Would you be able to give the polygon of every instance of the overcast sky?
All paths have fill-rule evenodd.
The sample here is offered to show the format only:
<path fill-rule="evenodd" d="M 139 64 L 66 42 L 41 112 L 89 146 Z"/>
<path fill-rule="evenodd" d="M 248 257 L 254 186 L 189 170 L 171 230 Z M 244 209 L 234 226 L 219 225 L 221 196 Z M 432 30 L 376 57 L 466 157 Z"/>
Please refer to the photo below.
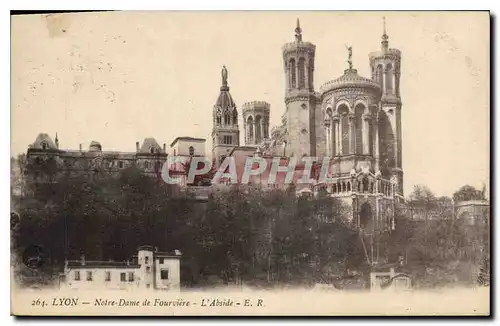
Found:
<path fill-rule="evenodd" d="M 405 13 L 273 12 L 170 12 L 114 12 L 55 15 L 16 16 L 12 18 L 12 156 L 24 152 L 41 131 L 54 137 L 58 133 L 61 149 L 78 149 L 79 143 L 86 149 L 92 140 L 100 141 L 104 150 L 135 151 L 135 142 L 154 136 L 160 144 L 169 143 L 177 136 L 207 137 L 207 154 L 211 148 L 212 109 L 219 92 L 222 64 L 227 66 L 232 96 L 239 108 L 246 101 L 263 100 L 271 103 L 271 124 L 278 125 L 284 109 L 284 78 L 281 45 L 293 40 L 296 18 L 300 18 L 304 40 L 316 44 L 315 86 L 317 90 L 324 83 L 341 75 L 347 66 L 345 44 L 353 46 L 353 64 L 360 74 L 369 77 L 368 52 L 379 50 L 382 31 L 382 16 L 386 16 L 390 47 L 402 50 L 402 74 L 401 78 L 404 184 L 407 195 L 415 184 L 426 184 L 439 195 L 450 195 L 462 185 L 469 184 L 480 188 L 489 178 L 489 17 L 487 13 Z"/>

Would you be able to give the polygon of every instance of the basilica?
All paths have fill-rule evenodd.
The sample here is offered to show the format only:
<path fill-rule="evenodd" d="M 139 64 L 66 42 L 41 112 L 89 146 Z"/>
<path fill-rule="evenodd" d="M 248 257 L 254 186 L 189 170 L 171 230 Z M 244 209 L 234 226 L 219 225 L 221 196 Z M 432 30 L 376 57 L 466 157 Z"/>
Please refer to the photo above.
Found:
<path fill-rule="evenodd" d="M 394 227 L 394 210 L 396 205 L 403 200 L 403 175 L 402 164 L 400 75 L 401 51 L 389 47 L 389 39 L 384 25 L 380 49 L 369 54 L 368 59 L 372 75 L 368 78 L 359 75 L 351 60 L 352 47 L 347 48 L 349 55 L 348 66 L 343 75 L 326 82 L 316 92 L 314 82 L 316 46 L 304 40 L 299 20 L 296 21 L 295 40 L 282 46 L 284 72 L 286 76 L 285 99 L 286 108 L 281 119 L 282 125 L 269 129 L 270 105 L 263 101 L 253 101 L 245 103 L 238 109 L 229 91 L 227 69 L 223 67 L 220 93 L 213 109 L 212 153 L 216 163 L 220 164 L 227 155 L 245 157 L 257 154 L 269 158 L 280 156 L 285 160 L 289 158 L 315 157 L 322 162 L 329 157 L 328 176 L 331 182 L 325 183 L 318 182 L 312 186 L 314 192 L 322 190 L 349 203 L 353 210 L 352 216 L 357 225 L 371 229 L 377 226 Z M 238 118 L 239 111 L 243 116 L 243 129 L 245 146 L 240 145 Z"/>
<path fill-rule="evenodd" d="M 283 45 L 282 50 L 284 73 L 286 77 L 285 94 L 285 110 L 281 117 L 281 125 L 270 127 L 271 106 L 268 102 L 255 100 L 247 102 L 238 107 L 230 92 L 228 70 L 224 65 L 222 69 L 220 89 L 213 110 L 212 147 L 211 151 L 214 164 L 218 167 L 229 155 L 237 160 L 257 155 L 270 160 L 278 156 L 284 164 L 291 158 L 314 157 L 320 162 L 328 162 L 327 170 L 328 182 L 317 181 L 305 189 L 312 193 L 322 192 L 345 201 L 352 210 L 352 219 L 355 224 L 368 230 L 380 227 L 393 229 L 395 206 L 403 200 L 402 146 L 400 81 L 401 51 L 389 47 L 389 39 L 384 25 L 380 48 L 367 56 L 372 76 L 364 77 L 359 75 L 351 60 L 352 47 L 348 47 L 348 63 L 343 75 L 326 82 L 316 91 L 314 75 L 316 52 L 316 46 L 303 38 L 300 23 L 297 19 L 294 40 Z M 87 150 L 59 150 L 59 139 L 53 140 L 46 134 L 42 132 L 28 150 L 27 155 L 30 162 L 38 162 L 51 157 L 59 169 L 67 172 L 108 170 L 117 172 L 130 166 L 138 167 L 147 174 L 158 177 L 169 155 L 190 157 L 205 156 L 205 139 L 189 137 L 177 137 L 167 150 L 166 144 L 160 146 L 155 138 L 146 138 L 141 144 L 137 142 L 135 152 L 115 152 L 103 151 L 100 142 L 93 141 Z M 266 179 L 258 181 L 266 187 Z M 244 144 L 240 144 L 240 138 L 244 138 Z M 243 126 L 239 124 L 241 114 Z"/>

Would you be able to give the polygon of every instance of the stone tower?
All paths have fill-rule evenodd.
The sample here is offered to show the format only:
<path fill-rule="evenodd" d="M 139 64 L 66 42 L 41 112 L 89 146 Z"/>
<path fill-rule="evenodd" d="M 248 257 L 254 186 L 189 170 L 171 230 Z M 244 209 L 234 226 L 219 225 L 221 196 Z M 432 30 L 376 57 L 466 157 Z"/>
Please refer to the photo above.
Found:
<path fill-rule="evenodd" d="M 315 45 L 302 41 L 302 31 L 299 20 L 297 18 L 297 26 L 295 30 L 295 41 L 290 43 L 285 44 L 282 48 L 286 81 L 285 99 L 286 109 L 285 115 L 287 123 L 287 143 L 286 156 L 295 156 L 300 158 L 305 155 L 310 156 L 316 155 L 316 107 L 317 97 L 314 91 L 314 75 Z"/>
<path fill-rule="evenodd" d="M 386 32 L 385 21 L 385 17 L 380 51 L 374 52 L 369 55 L 372 79 L 380 85 L 382 93 L 378 115 L 379 147 L 379 169 L 383 177 L 391 180 L 397 185 L 396 193 L 403 195 L 402 145 L 401 128 L 401 113 L 402 103 L 400 95 L 401 51 L 389 47 L 389 38 Z"/>
<path fill-rule="evenodd" d="M 240 136 L 238 122 L 238 114 L 236 106 L 229 91 L 228 81 L 228 72 L 225 66 L 223 66 L 222 73 L 222 85 L 220 88 L 220 93 L 213 108 L 212 150 L 213 158 L 217 166 L 221 164 L 225 157 L 227 157 L 233 148 L 239 146 L 239 138 Z"/>
<path fill-rule="evenodd" d="M 269 126 L 270 108 L 270 104 L 266 102 L 262 101 L 254 101 L 243 104 L 242 109 L 243 119 L 244 123 L 245 141 L 245 145 L 259 145 L 264 140 L 269 138 Z"/>

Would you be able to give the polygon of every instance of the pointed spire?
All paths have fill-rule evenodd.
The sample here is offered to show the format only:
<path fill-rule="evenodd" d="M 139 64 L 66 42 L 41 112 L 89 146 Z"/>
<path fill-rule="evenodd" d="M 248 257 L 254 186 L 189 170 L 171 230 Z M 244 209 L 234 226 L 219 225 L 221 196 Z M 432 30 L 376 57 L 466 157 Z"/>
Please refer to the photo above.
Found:
<path fill-rule="evenodd" d="M 56 131 L 55 142 L 55 144 L 57 148 L 59 148 L 59 144 L 58 135 Z"/>
<path fill-rule="evenodd" d="M 388 49 L 388 38 L 389 38 L 386 31 L 386 20 L 384 15 L 383 20 L 383 32 L 381 46 L 382 44 L 382 49 L 383 51 L 387 51 Z"/>
<path fill-rule="evenodd" d="M 295 33 L 296 33 L 295 35 L 296 41 L 300 42 L 301 40 L 302 42 L 302 30 L 300 26 L 300 21 L 298 17 L 297 19 L 297 25 L 295 29 Z"/>

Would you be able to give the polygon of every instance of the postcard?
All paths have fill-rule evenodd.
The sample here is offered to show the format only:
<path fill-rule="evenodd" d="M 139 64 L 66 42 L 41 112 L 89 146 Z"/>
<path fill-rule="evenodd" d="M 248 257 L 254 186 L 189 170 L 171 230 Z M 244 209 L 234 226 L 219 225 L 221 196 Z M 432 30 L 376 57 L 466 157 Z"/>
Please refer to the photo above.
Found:
<path fill-rule="evenodd" d="M 490 12 L 236 11 L 117 11 L 11 15 L 11 315 L 21 316 L 381 316 L 490 316 Z"/>

